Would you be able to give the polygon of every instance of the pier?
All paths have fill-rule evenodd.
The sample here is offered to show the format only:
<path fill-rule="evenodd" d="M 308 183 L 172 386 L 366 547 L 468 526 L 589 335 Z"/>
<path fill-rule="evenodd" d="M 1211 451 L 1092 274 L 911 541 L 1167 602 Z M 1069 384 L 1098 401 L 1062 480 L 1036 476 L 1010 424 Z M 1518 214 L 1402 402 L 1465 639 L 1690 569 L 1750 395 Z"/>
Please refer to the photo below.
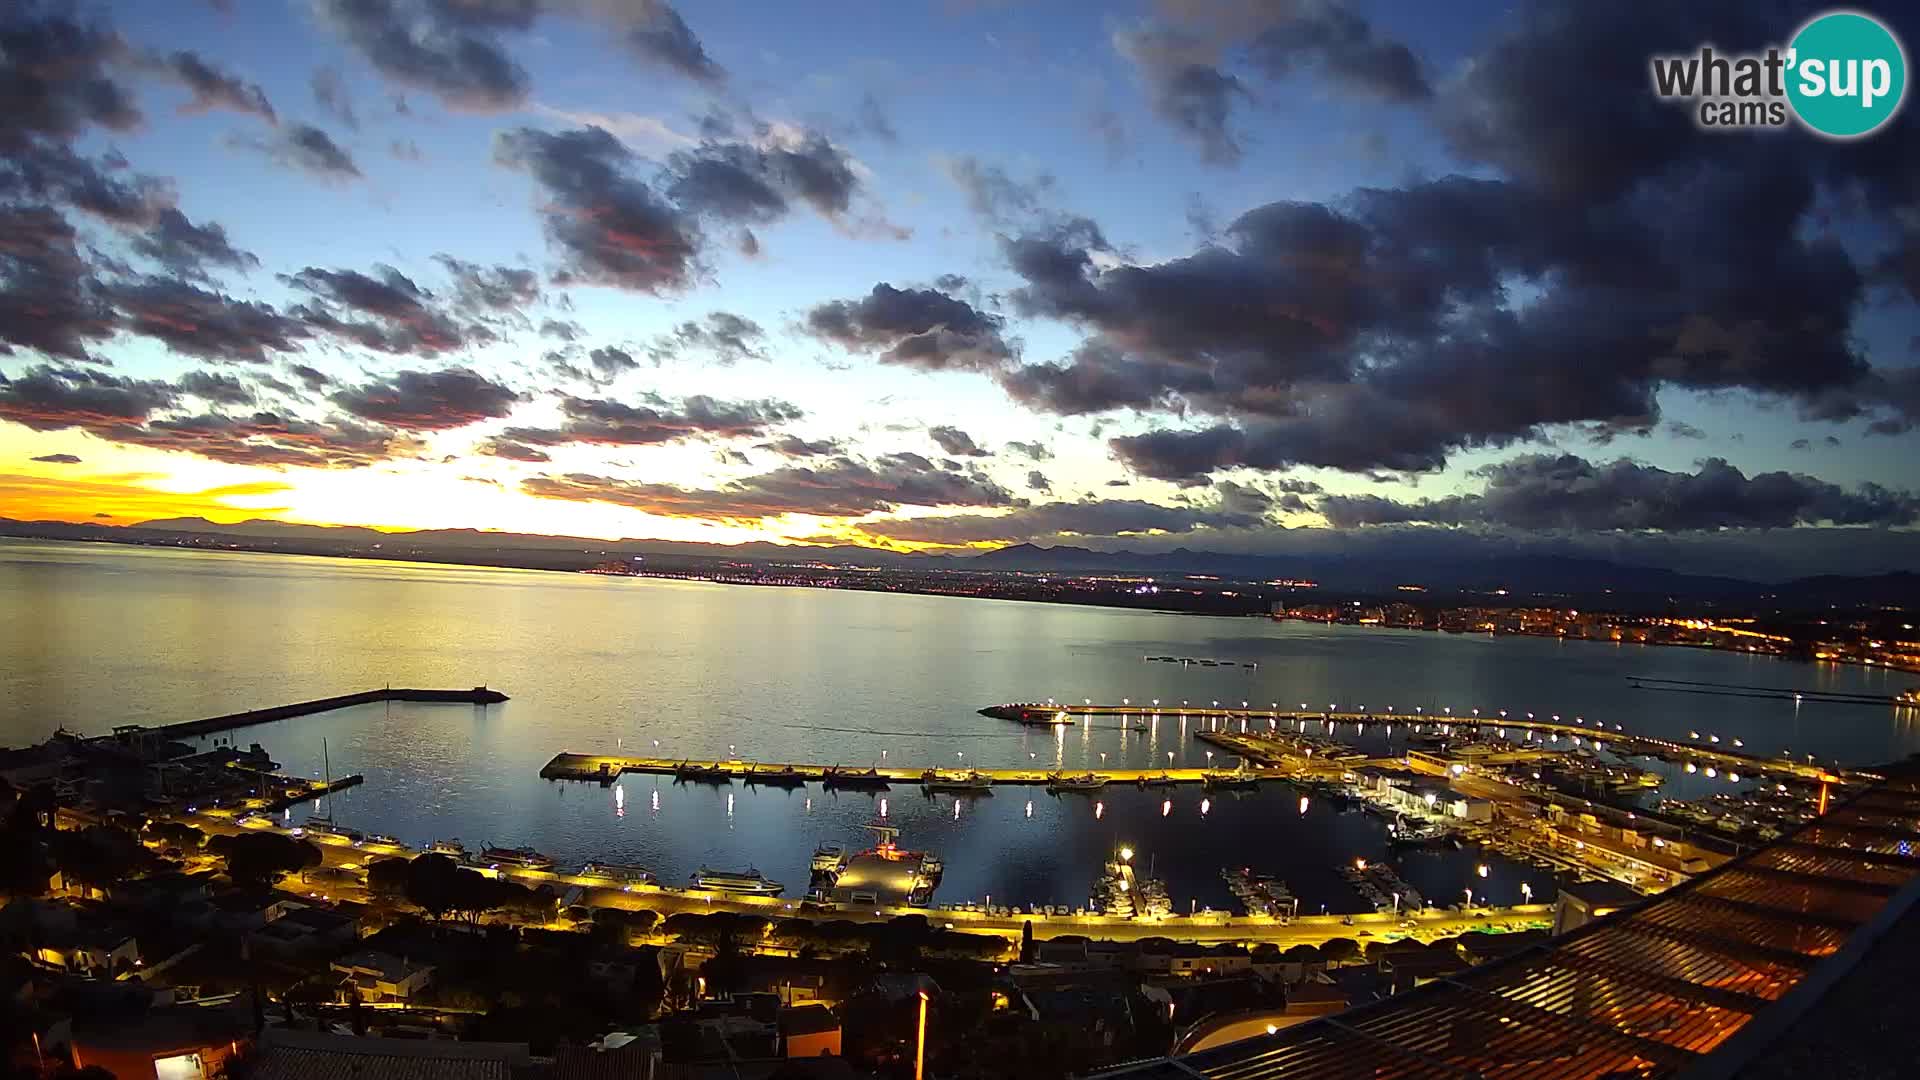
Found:
<path fill-rule="evenodd" d="M 1276 731 L 1282 723 L 1301 734 L 1318 724 L 1322 733 L 1339 724 L 1386 724 L 1481 734 L 1511 730 L 1547 737 L 1549 743 L 1570 740 L 1627 755 L 1643 755 L 1715 765 L 1757 775 L 1789 776 L 1802 781 L 1834 782 L 1837 773 L 1873 780 L 1875 776 L 1787 758 L 1766 757 L 1727 747 L 1708 736 L 1700 741 L 1683 742 L 1628 732 L 1618 725 L 1571 723 L 1504 716 L 1464 715 L 1366 711 L 1264 709 L 1120 704 L 1070 704 L 1049 702 L 999 705 L 979 710 L 984 715 L 1026 723 L 1028 717 L 1049 718 L 1040 722 L 1058 723 L 1063 718 L 1084 720 L 1100 717 L 1202 719 L 1244 724 L 1253 721 L 1268 723 Z"/>
<path fill-rule="evenodd" d="M 442 703 L 495 704 L 507 701 L 508 695 L 480 685 L 470 689 L 424 689 L 387 687 L 325 698 L 157 726 L 124 725 L 114 728 L 114 737 L 143 739 L 156 737 L 168 739 L 200 736 L 241 727 L 303 716 L 359 705 L 389 701 Z"/>
<path fill-rule="evenodd" d="M 561 752 L 548 762 L 539 773 L 545 779 L 608 783 L 625 773 L 673 775 L 684 770 L 704 774 L 687 781 L 693 783 L 736 779 L 775 787 L 785 782 L 823 783 L 831 771 L 868 782 L 847 787 L 891 785 L 915 786 L 921 784 L 929 766 L 857 768 L 841 765 L 751 761 L 639 757 Z M 1112 784 L 1137 784 L 1143 781 L 1202 783 L 1219 768 L 1185 768 L 1091 769 L 1064 770 L 1073 777 L 1090 772 Z M 971 772 L 990 779 L 994 785 L 1046 786 L 1058 769 L 1002 769 L 941 767 L 937 771 L 943 781 Z M 1287 774 L 1277 770 L 1264 774 L 1277 779 Z"/>

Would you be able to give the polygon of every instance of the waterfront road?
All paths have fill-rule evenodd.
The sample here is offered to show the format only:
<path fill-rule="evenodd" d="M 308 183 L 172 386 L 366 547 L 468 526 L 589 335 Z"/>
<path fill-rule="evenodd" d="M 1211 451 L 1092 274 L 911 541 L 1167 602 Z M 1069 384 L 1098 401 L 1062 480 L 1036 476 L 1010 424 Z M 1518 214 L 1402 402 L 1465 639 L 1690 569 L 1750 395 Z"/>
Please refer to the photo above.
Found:
<path fill-rule="evenodd" d="M 1185 915 L 1132 919 L 1095 915 L 1006 914 L 924 908 L 804 904 L 796 898 L 765 898 L 619 882 L 603 876 L 566 872 L 474 867 L 484 873 L 499 873 L 527 886 L 550 885 L 563 894 L 576 886 L 583 890 L 577 902 L 587 906 L 656 911 L 660 914 L 729 912 L 775 918 L 804 918 L 819 921 L 883 922 L 904 915 L 923 915 L 936 926 L 1018 939 L 1029 921 L 1037 940 L 1072 935 L 1117 942 L 1166 937 L 1180 942 L 1274 944 L 1282 948 L 1343 938 L 1364 942 L 1409 936 L 1430 939 L 1479 930 L 1529 929 L 1550 925 L 1551 905 L 1430 909 L 1409 914 L 1308 915 L 1284 922 L 1275 918 L 1206 911 Z M 307 835 L 322 850 L 324 871 L 285 881 L 282 888 L 332 900 L 367 901 L 364 874 L 367 863 L 386 857 L 410 858 L 420 852 L 398 845 L 355 843 L 339 836 Z M 176 817 L 210 834 L 283 828 L 261 817 L 241 824 L 229 810 L 210 810 Z"/>

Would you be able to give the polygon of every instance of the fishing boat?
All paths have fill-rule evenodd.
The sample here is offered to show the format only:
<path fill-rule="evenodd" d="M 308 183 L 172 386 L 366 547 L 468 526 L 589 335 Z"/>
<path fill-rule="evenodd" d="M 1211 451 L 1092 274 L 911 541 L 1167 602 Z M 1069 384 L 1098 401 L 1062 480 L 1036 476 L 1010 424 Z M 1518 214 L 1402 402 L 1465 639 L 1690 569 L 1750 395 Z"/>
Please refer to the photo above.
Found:
<path fill-rule="evenodd" d="M 303 825 L 303 829 L 306 834 L 335 836 L 352 841 L 360 841 L 363 835 L 352 829 L 335 824 L 329 817 L 314 815 L 309 817 Z"/>
<path fill-rule="evenodd" d="M 1108 783 L 1107 779 L 1092 772 L 1070 776 L 1055 772 L 1047 776 L 1047 789 L 1050 793 L 1098 791 Z"/>
<path fill-rule="evenodd" d="M 805 785 L 806 777 L 798 770 L 789 765 L 776 770 L 758 769 L 750 770 L 745 777 L 745 782 L 750 785 L 760 785 L 784 787 L 796 787 Z"/>
<path fill-rule="evenodd" d="M 685 760 L 675 767 L 674 774 L 677 781 L 726 785 L 730 783 L 731 775 L 729 770 L 717 764 L 697 764 Z"/>
<path fill-rule="evenodd" d="M 1163 771 L 1161 774 L 1141 776 L 1138 783 L 1143 787 L 1167 787 L 1176 786 L 1180 781 Z"/>
<path fill-rule="evenodd" d="M 468 851 L 458 839 L 432 841 L 428 848 L 428 853 L 443 855 L 459 860 L 464 860 L 468 858 Z"/>
<path fill-rule="evenodd" d="M 582 867 L 582 875 L 604 877 L 629 883 L 652 884 L 657 883 L 657 877 L 650 871 L 642 867 L 623 864 L 599 862 L 591 862 Z"/>
<path fill-rule="evenodd" d="M 779 883 L 765 878 L 757 869 L 751 868 L 743 872 L 716 871 L 703 867 L 692 876 L 691 887 L 698 889 L 747 895 L 778 896 L 784 891 L 784 886 Z"/>
<path fill-rule="evenodd" d="M 1239 766 L 1232 770 L 1215 770 L 1204 772 L 1202 778 L 1204 786 L 1209 789 L 1222 789 L 1251 788 L 1257 786 L 1260 778 L 1257 774 L 1247 769 L 1243 761 Z"/>
<path fill-rule="evenodd" d="M 884 790 L 889 787 L 889 779 L 876 768 L 870 768 L 864 771 L 852 771 L 836 767 L 828 767 L 823 773 L 823 785 L 828 788 L 863 789 L 873 789 Z"/>
<path fill-rule="evenodd" d="M 401 841 L 397 838 L 386 834 L 370 833 L 365 835 L 364 841 L 369 844 L 401 847 Z"/>
<path fill-rule="evenodd" d="M 504 848 L 489 844 L 483 847 L 479 857 L 480 861 L 494 867 L 509 866 L 532 870 L 551 870 L 554 864 L 551 858 L 530 847 Z"/>
<path fill-rule="evenodd" d="M 838 874 L 845 861 L 846 853 L 841 845 L 828 843 L 818 846 L 813 853 L 809 871 L 815 875 L 824 874 Z"/>
<path fill-rule="evenodd" d="M 958 793 L 980 793 L 990 791 L 993 781 L 990 777 L 975 770 L 969 770 L 963 773 L 944 775 L 933 769 L 928 769 L 921 777 L 922 786 L 929 791 L 944 791 Z"/>

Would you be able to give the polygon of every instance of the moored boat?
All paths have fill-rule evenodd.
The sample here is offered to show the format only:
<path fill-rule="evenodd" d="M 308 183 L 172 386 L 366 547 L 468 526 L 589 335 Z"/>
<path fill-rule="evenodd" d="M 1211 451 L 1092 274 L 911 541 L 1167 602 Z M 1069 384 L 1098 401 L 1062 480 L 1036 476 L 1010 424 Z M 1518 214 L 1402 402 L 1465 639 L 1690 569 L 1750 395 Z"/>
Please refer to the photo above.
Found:
<path fill-rule="evenodd" d="M 750 785 L 761 785 L 787 787 L 803 786 L 807 778 L 798 770 L 788 765 L 778 769 L 752 769 L 745 775 L 745 782 Z"/>
<path fill-rule="evenodd" d="M 779 883 L 765 878 L 757 869 L 751 868 L 743 872 L 717 871 L 703 867 L 691 877 L 691 888 L 748 895 L 779 896 L 784 890 L 784 886 Z"/>
<path fill-rule="evenodd" d="M 674 774 L 677 781 L 724 785 L 730 783 L 731 775 L 729 770 L 717 764 L 700 764 L 684 761 L 675 767 Z"/>
<path fill-rule="evenodd" d="M 465 860 L 469 853 L 462 843 L 457 839 L 432 841 L 428 849 L 429 853 L 443 855 L 459 860 Z"/>
<path fill-rule="evenodd" d="M 930 791 L 943 791 L 959 793 L 970 792 L 974 793 L 990 791 L 993 782 L 991 777 L 974 770 L 953 774 L 941 774 L 938 770 L 928 769 L 922 776 L 921 780 L 923 787 Z"/>
<path fill-rule="evenodd" d="M 530 847 L 505 848 L 489 844 L 483 847 L 478 858 L 481 862 L 495 867 L 508 866 L 531 870 L 551 870 L 554 864 L 551 858 Z"/>
<path fill-rule="evenodd" d="M 1091 772 L 1078 775 L 1066 775 L 1057 772 L 1047 775 L 1047 789 L 1050 793 L 1092 791 L 1097 791 L 1107 784 L 1107 779 Z"/>
<path fill-rule="evenodd" d="M 829 767 L 824 771 L 823 786 L 830 788 L 865 789 L 887 789 L 890 781 L 874 767 L 864 771 L 853 771 L 837 767 Z"/>
<path fill-rule="evenodd" d="M 591 862 L 582 867 L 582 876 L 598 876 L 630 883 L 651 884 L 657 882 L 657 878 L 651 871 L 638 866 L 623 864 L 600 862 Z"/>

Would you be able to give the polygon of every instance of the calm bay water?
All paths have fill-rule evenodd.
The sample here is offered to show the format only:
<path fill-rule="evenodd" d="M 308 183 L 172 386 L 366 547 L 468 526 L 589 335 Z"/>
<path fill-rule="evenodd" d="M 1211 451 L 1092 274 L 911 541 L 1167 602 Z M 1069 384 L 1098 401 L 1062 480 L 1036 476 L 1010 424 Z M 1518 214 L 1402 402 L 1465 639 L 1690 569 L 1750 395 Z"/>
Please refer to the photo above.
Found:
<path fill-rule="evenodd" d="M 558 750 L 648 753 L 770 761 L 1060 767 L 1204 763 L 1206 750 L 1170 715 L 1140 731 L 1109 721 L 1063 729 L 1027 729 L 976 715 L 982 705 L 1019 700 L 1276 702 L 1554 712 L 1682 738 L 1692 729 L 1859 764 L 1920 750 L 1916 711 L 1671 694 L 1631 689 L 1627 676 L 1890 694 L 1917 681 L 1908 675 L 1695 650 L 1345 628 L 957 598 L 737 586 L 237 553 L 0 541 L 0 745 L 36 742 L 59 726 L 92 734 L 122 723 L 162 723 L 381 686 L 498 687 L 513 700 L 486 708 L 405 704 L 356 708 L 236 731 L 237 742 L 261 741 L 290 771 L 319 776 L 324 736 L 335 773 L 362 772 L 368 783 L 339 797 L 339 820 L 416 843 L 443 837 L 535 846 L 569 865 L 600 858 L 647 865 L 672 884 L 699 867 L 755 866 L 799 892 L 816 842 L 863 845 L 881 800 L 864 794 L 701 787 L 630 776 L 612 789 L 542 782 L 537 771 Z M 1180 791 L 1109 790 L 1099 800 L 1012 788 L 962 803 L 898 787 L 886 796 L 886 821 L 903 829 L 902 843 L 940 851 L 949 869 L 939 899 L 995 897 L 996 902 L 1082 902 L 1106 854 L 1123 842 L 1153 860 L 1180 903 L 1227 904 L 1220 867 L 1241 864 L 1286 876 L 1307 909 L 1358 910 L 1333 864 L 1386 855 L 1380 825 L 1274 787 L 1239 798 Z M 1406 879 L 1438 899 L 1474 890 L 1513 903 L 1522 879 L 1547 896 L 1545 871 L 1494 861 L 1489 879 L 1471 879 L 1475 854 L 1445 853 L 1401 858 Z M 1183 668 L 1142 659 L 1163 654 L 1258 663 L 1259 667 Z M 1666 793 L 1691 798 L 1715 789 L 1700 776 L 1675 778 Z"/>

